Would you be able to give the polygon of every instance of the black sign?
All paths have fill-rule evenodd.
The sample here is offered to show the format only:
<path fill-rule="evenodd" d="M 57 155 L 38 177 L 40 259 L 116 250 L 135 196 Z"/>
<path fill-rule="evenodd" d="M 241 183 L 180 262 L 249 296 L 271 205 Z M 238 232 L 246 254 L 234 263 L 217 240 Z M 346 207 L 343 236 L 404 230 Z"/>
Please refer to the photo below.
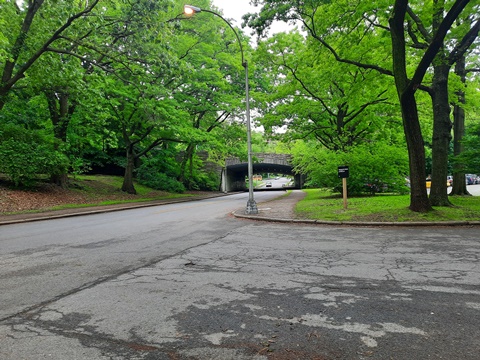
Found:
<path fill-rule="evenodd" d="M 348 178 L 349 176 L 349 167 L 347 166 L 339 166 L 338 169 L 338 177 L 341 178 Z"/>

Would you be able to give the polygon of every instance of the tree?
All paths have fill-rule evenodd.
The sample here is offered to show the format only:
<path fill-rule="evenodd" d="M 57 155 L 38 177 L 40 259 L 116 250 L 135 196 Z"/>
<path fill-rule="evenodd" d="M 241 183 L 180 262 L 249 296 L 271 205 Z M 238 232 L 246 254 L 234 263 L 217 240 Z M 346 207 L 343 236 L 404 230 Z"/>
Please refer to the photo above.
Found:
<path fill-rule="evenodd" d="M 478 55 L 469 58 L 474 58 L 470 61 L 469 67 L 466 66 L 467 62 L 465 55 L 459 58 L 455 65 L 455 74 L 458 80 L 456 84 L 454 98 L 452 102 L 453 107 L 454 127 L 454 137 L 453 146 L 454 150 L 453 169 L 453 179 L 454 181 L 450 195 L 468 195 L 466 184 L 464 180 L 467 164 L 462 162 L 461 160 L 468 157 L 462 155 L 464 151 L 465 147 L 464 141 L 466 116 L 465 109 L 467 107 L 467 96 L 470 102 L 476 103 L 474 99 L 477 92 L 476 90 L 472 91 L 467 95 L 467 91 L 469 87 L 467 83 L 467 76 L 471 74 L 475 74 L 480 72 L 480 66 L 476 65 L 475 60 L 478 64 Z M 478 76 L 476 81 L 469 81 L 471 89 L 478 87 Z M 475 112 L 471 110 L 469 112 Z"/>
<path fill-rule="evenodd" d="M 394 77 L 402 114 L 404 130 L 409 156 L 411 188 L 410 210 L 420 212 L 432 210 L 425 187 L 425 162 L 424 143 L 421 131 L 415 94 L 420 87 L 428 69 L 442 45 L 446 35 L 469 2 L 468 0 L 458 0 L 453 3 L 448 12 L 441 21 L 426 49 L 419 55 L 420 59 L 411 70 L 406 67 L 413 59 L 409 58 L 407 63 L 408 50 L 406 38 L 408 34 L 407 18 L 408 0 L 396 0 L 392 8 L 389 3 L 379 4 L 355 3 L 344 1 L 324 4 L 314 1 L 292 3 L 285 0 L 256 0 L 252 3 L 264 5 L 259 15 L 251 14 L 245 16 L 249 26 L 255 28 L 261 35 L 273 20 L 290 21 L 300 21 L 310 36 L 331 51 L 336 60 L 365 69 L 373 69 L 380 73 Z M 365 47 L 369 40 L 369 49 L 373 49 L 372 37 L 383 42 L 385 38 L 385 32 L 390 34 L 390 46 L 379 49 L 383 52 L 382 60 L 391 55 L 392 67 L 382 67 L 379 62 L 367 61 L 372 58 Z M 341 42 L 330 42 L 331 38 L 342 37 L 342 44 L 349 47 L 336 48 L 331 45 Z M 379 55 L 374 50 L 369 52 Z M 388 19 L 388 25 L 384 22 Z"/>
<path fill-rule="evenodd" d="M 478 75 L 469 81 L 470 86 L 467 85 L 467 76 L 480 72 L 480 67 L 471 61 L 468 67 L 466 66 L 467 62 L 464 56 L 455 65 L 455 73 L 458 79 L 455 94 L 458 98 L 453 102 L 454 112 L 454 132 L 453 183 L 451 195 L 469 195 L 466 185 L 465 178 L 465 173 L 469 172 L 474 173 L 478 171 L 479 148 L 480 140 L 478 106 Z M 471 119 L 470 126 L 466 127 L 466 107 Z M 478 61 L 478 57 L 474 56 L 472 59 Z"/>
<path fill-rule="evenodd" d="M 463 140 L 464 145 L 467 149 L 460 155 L 455 159 L 461 162 L 463 167 L 463 172 L 473 173 L 477 171 L 480 167 L 480 123 L 478 122 L 470 127 Z M 463 178 L 461 183 L 465 184 L 465 178 Z"/>
<path fill-rule="evenodd" d="M 80 2 L 75 6 L 69 2 L 58 2 L 52 7 L 44 4 L 44 0 L 31 0 L 19 6 L 15 1 L 7 1 L 0 3 L 0 22 L 8 23 L 9 33 L 2 33 L 4 39 L 8 39 L 8 43 L 4 43 L 1 51 L 5 53 L 5 61 L 0 68 L 1 75 L 0 88 L 0 112 L 8 100 L 8 95 L 13 88 L 26 77 L 26 73 L 38 60 L 45 53 L 53 50 L 52 45 L 63 40 L 67 30 L 74 26 L 81 19 L 84 24 L 90 24 L 92 20 L 88 17 L 97 7 L 99 0 L 84 3 Z M 16 23 L 20 20 L 20 28 Z M 50 21 L 55 18 L 55 22 Z M 46 13 L 42 14 L 43 9 Z M 60 26 L 56 25 L 60 22 Z"/>
<path fill-rule="evenodd" d="M 58 149 L 55 145 L 55 139 L 51 136 L 46 135 L 42 130 L 31 130 L 27 129 L 23 126 L 9 123 L 0 125 L 0 156 L 3 160 L 0 164 L 0 172 L 6 175 L 13 182 L 15 186 L 31 186 L 37 178 L 38 174 L 42 174 L 53 175 L 64 172 L 69 160 Z"/>
<path fill-rule="evenodd" d="M 198 150 L 205 150 L 211 155 L 210 160 L 219 160 L 223 164 L 226 156 L 239 153 L 239 144 L 245 144 L 242 135 L 242 141 L 237 140 L 232 148 L 232 141 L 238 133 L 238 127 L 234 126 L 244 109 L 245 89 L 245 81 L 242 55 L 250 53 L 250 47 L 248 41 L 239 29 L 235 30 L 239 35 L 239 39 L 223 20 L 211 14 L 201 13 L 195 16 L 185 19 L 180 22 L 177 30 L 180 35 L 178 45 L 176 49 L 184 70 L 172 85 L 174 97 L 189 116 L 192 132 L 185 150 L 182 164 L 180 179 L 189 188 L 196 187 L 194 176 L 195 154 Z M 212 8 L 209 0 L 199 4 L 206 9 Z M 229 139 L 228 146 L 224 139 Z"/>
<path fill-rule="evenodd" d="M 432 63 L 433 73 L 430 86 L 426 89 L 432 99 L 433 117 L 432 160 L 432 178 L 430 194 L 430 203 L 434 206 L 450 206 L 446 189 L 445 179 L 448 173 L 448 159 L 449 145 L 451 138 L 450 101 L 449 88 L 448 84 L 451 67 L 462 59 L 477 37 L 480 27 L 480 20 L 474 20 L 474 16 L 468 14 L 474 12 L 470 9 L 465 13 L 466 20 L 459 19 L 443 42 Z M 431 12 L 432 18 L 427 25 L 418 15 L 415 10 L 410 7 L 407 9 L 409 16 L 412 20 L 409 23 L 409 33 L 413 47 L 426 49 L 431 41 L 433 36 L 438 30 L 445 12 L 445 1 L 436 1 Z"/>
<path fill-rule="evenodd" d="M 341 181 L 338 177 L 338 165 L 348 165 L 350 170 L 350 176 L 348 180 L 348 193 L 352 195 L 356 194 L 380 192 L 387 188 L 389 192 L 398 192 L 402 193 L 407 191 L 405 179 L 405 174 L 408 168 L 408 160 L 405 151 L 399 151 L 398 147 L 381 140 L 374 143 L 367 143 L 350 148 L 346 151 L 333 151 L 322 147 L 317 143 L 311 142 L 297 141 L 292 145 L 293 162 L 297 172 L 307 175 L 307 186 L 326 188 L 341 192 Z"/>
<path fill-rule="evenodd" d="M 167 73 L 163 72 L 157 73 L 150 67 L 151 74 L 136 79 L 131 75 L 128 84 L 115 77 L 105 76 L 105 83 L 102 87 L 104 94 L 104 104 L 109 109 L 110 115 L 108 123 L 109 128 L 115 131 L 124 147 L 126 156 L 124 180 L 121 190 L 134 195 L 136 192 L 133 182 L 134 171 L 139 163 L 139 159 L 158 146 L 171 142 L 179 143 L 184 141 L 183 139 L 188 138 L 188 128 L 185 123 L 186 115 L 180 110 L 178 105 L 164 85 L 163 81 L 168 81 Z M 156 70 L 161 71 L 158 67 Z"/>
<path fill-rule="evenodd" d="M 383 127 L 387 113 L 384 109 L 388 107 L 384 102 L 388 99 L 384 96 L 390 84 L 377 82 L 378 78 L 371 70 L 353 69 L 332 60 L 328 53 L 308 44 L 301 34 L 297 33 L 277 34 L 258 45 L 257 63 L 262 64 L 264 73 L 269 74 L 272 85 L 265 95 L 259 96 L 260 108 L 263 115 L 262 124 L 268 130 L 275 128 L 287 128 L 287 139 L 316 139 L 325 147 L 334 151 L 343 150 L 369 140 L 374 132 Z"/>

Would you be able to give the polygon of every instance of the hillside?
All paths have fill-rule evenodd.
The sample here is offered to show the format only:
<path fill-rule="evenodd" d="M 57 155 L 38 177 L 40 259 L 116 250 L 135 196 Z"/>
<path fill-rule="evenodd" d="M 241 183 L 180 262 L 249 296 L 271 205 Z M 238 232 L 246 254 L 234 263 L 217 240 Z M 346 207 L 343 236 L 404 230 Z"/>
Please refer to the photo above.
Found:
<path fill-rule="evenodd" d="M 133 195 L 125 193 L 120 190 L 121 182 L 121 178 L 110 176 L 82 176 L 71 180 L 69 189 L 63 189 L 55 185 L 43 182 L 39 182 L 33 189 L 15 189 L 9 183 L 4 180 L 0 180 L 0 213 L 12 213 L 26 211 L 44 210 L 61 207 L 85 206 L 85 204 L 98 205 L 119 202 L 131 202 L 176 197 L 191 196 L 193 192 L 182 194 L 173 194 L 162 191 L 153 190 L 136 184 L 138 195 Z"/>

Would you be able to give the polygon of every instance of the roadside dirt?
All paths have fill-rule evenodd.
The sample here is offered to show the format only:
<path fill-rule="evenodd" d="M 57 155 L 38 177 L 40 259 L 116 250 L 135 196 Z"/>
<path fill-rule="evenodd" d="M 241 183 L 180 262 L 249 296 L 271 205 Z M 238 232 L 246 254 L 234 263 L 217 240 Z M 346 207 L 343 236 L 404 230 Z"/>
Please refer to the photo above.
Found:
<path fill-rule="evenodd" d="M 158 190 L 146 195 L 134 195 L 125 193 L 110 185 L 95 181 L 88 181 L 80 186 L 76 183 L 71 184 L 74 185 L 67 189 L 63 189 L 53 184 L 41 183 L 37 185 L 34 189 L 25 190 L 21 189 L 12 189 L 7 183 L 0 181 L 0 214 L 4 214 L 35 210 L 47 210 L 60 205 L 75 204 L 97 204 L 106 201 L 112 201 L 139 200 L 146 197 L 159 198 L 168 194 Z"/>

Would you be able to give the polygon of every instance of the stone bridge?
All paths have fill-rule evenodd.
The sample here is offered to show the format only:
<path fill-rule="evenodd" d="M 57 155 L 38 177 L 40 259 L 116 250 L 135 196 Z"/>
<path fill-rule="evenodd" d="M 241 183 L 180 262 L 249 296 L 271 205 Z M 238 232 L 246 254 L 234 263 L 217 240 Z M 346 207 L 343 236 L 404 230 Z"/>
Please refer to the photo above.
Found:
<path fill-rule="evenodd" d="M 303 176 L 293 172 L 293 167 L 291 163 L 291 156 L 286 154 L 260 153 L 252 153 L 253 170 L 253 174 L 267 173 L 271 173 L 287 175 L 292 175 L 294 178 L 294 184 L 293 188 L 301 188 L 305 180 Z M 221 183 L 221 189 L 225 192 L 248 190 L 244 179 L 248 176 L 248 163 L 237 158 L 228 158 L 226 161 L 226 167 L 222 170 Z"/>

